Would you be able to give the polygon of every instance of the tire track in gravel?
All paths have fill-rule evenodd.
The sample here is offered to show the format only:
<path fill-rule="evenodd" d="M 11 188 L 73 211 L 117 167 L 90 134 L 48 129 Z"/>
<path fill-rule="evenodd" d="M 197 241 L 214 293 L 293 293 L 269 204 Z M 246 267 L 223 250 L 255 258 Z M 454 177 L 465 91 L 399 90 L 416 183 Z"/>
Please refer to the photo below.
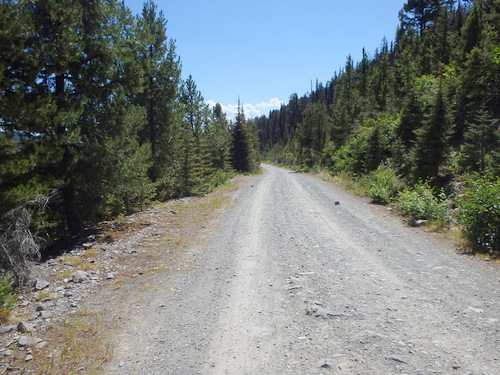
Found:
<path fill-rule="evenodd" d="M 382 207 L 370 205 L 362 198 L 356 197 L 317 178 L 266 165 L 266 173 L 245 179 L 224 217 L 210 226 L 204 245 L 187 248 L 185 257 L 196 259 L 194 267 L 169 273 L 165 288 L 149 292 L 146 306 L 133 312 L 140 328 L 118 335 L 124 343 L 108 373 L 125 374 L 419 374 L 499 374 L 500 320 L 499 269 L 496 264 L 477 261 L 457 254 L 450 243 L 418 229 L 407 227 Z M 148 349 L 134 348 L 134 341 Z"/>

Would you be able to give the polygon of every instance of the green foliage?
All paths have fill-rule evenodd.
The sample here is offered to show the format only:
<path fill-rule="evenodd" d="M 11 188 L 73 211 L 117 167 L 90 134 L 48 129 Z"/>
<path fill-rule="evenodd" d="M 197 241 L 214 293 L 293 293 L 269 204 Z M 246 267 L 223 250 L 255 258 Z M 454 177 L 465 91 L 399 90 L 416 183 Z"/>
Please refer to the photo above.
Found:
<path fill-rule="evenodd" d="M 167 21 L 152 0 L 145 1 L 142 14 L 134 17 L 121 0 L 99 1 L 43 0 L 32 2 L 0 1 L 0 226 L 7 227 L 11 224 L 2 215 L 39 195 L 52 196 L 51 201 L 43 210 L 34 214 L 31 229 L 48 241 L 76 234 L 87 224 L 139 209 L 154 199 L 165 199 L 191 194 L 203 194 L 222 181 L 228 166 L 230 135 L 226 120 L 219 104 L 216 114 L 211 113 L 191 77 L 182 84 L 180 77 L 180 60 L 176 53 L 175 43 L 166 36 Z M 251 130 L 249 143 L 251 152 L 258 151 L 256 132 Z"/>
<path fill-rule="evenodd" d="M 260 161 L 258 155 L 259 145 L 256 126 L 253 121 L 247 124 L 242 106 L 238 101 L 238 112 L 236 118 L 236 122 L 232 130 L 232 134 L 230 158 L 230 164 L 237 172 L 253 172 L 257 171 Z"/>
<path fill-rule="evenodd" d="M 212 190 L 222 185 L 223 185 L 229 180 L 235 176 L 235 173 L 232 171 L 222 171 L 220 170 L 216 172 L 211 176 L 209 187 L 210 185 L 210 190 Z"/>
<path fill-rule="evenodd" d="M 396 207 L 401 214 L 415 220 L 421 219 L 434 221 L 439 224 L 442 224 L 449 220 L 447 213 L 449 203 L 443 191 L 441 191 L 436 195 L 428 183 L 420 181 L 411 188 L 405 188 L 400 194 Z"/>
<path fill-rule="evenodd" d="M 399 190 L 403 187 L 403 183 L 393 170 L 381 164 L 378 168 L 362 178 L 362 183 L 365 187 L 367 196 L 372 199 L 374 203 L 383 204 L 389 204 L 394 202 L 398 198 Z"/>
<path fill-rule="evenodd" d="M 431 178 L 434 179 L 438 177 L 439 169 L 446 159 L 449 147 L 449 139 L 451 132 L 451 122 L 441 88 L 437 94 L 434 103 L 426 120 L 421 128 L 416 131 L 417 137 L 416 143 L 412 153 L 412 174 L 414 180 Z"/>
<path fill-rule="evenodd" d="M 17 301 L 18 296 L 13 289 L 12 283 L 7 275 L 8 273 L 3 270 L 0 270 L 0 324 L 6 323 L 10 316 L 13 305 Z"/>
<path fill-rule="evenodd" d="M 479 177 L 471 179 L 466 182 L 467 187 L 464 193 L 459 199 L 459 220 L 463 227 L 463 233 L 472 246 L 474 250 L 482 252 L 488 252 L 498 254 L 500 253 L 500 177 Z"/>
<path fill-rule="evenodd" d="M 361 174 L 368 173 L 378 168 L 381 163 L 391 156 L 392 143 L 394 142 L 396 129 L 399 121 L 399 117 L 388 114 L 374 118 L 370 118 L 365 120 L 362 126 L 358 127 L 353 133 L 348 142 L 343 146 L 336 150 L 334 148 L 324 149 L 325 155 L 322 159 L 327 159 L 329 153 L 331 169 L 334 173 L 345 171 L 357 174 Z"/>
<path fill-rule="evenodd" d="M 475 117 L 474 122 L 469 127 L 465 135 L 465 141 L 458 156 L 458 163 L 462 171 L 475 172 L 500 172 L 498 168 L 500 161 L 500 134 L 498 131 L 498 125 L 497 120 L 491 118 L 487 111 L 483 108 Z"/>

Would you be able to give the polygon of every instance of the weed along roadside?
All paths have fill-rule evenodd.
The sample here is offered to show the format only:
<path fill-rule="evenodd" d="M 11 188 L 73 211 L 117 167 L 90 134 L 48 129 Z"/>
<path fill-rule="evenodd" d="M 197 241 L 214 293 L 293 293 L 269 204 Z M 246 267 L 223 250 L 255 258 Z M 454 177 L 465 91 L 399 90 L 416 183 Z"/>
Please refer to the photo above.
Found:
<path fill-rule="evenodd" d="M 20 291 L 18 299 L 14 304 L 7 322 L 0 328 L 0 373 L 27 374 L 101 374 L 102 365 L 113 357 L 113 332 L 127 324 L 127 309 L 141 302 L 142 295 L 153 289 L 168 288 L 169 273 L 191 266 L 193 259 L 185 259 L 183 252 L 194 243 L 203 243 L 204 234 L 231 203 L 238 188 L 237 177 L 203 197 L 186 198 L 155 205 L 141 212 L 99 225 L 94 234 L 84 238 L 76 245 L 63 254 L 36 265 L 33 271 L 34 280 L 28 287 Z"/>

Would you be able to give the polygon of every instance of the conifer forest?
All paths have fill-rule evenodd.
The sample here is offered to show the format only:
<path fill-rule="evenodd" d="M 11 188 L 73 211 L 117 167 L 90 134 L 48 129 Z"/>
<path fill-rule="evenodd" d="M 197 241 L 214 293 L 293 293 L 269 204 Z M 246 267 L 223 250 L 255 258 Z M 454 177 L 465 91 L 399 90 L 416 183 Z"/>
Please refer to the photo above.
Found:
<path fill-rule="evenodd" d="M 240 104 L 236 119 L 227 119 L 220 104 L 210 109 L 192 77 L 181 79 L 181 58 L 177 55 L 175 41 L 168 37 L 166 17 L 151 0 L 145 1 L 142 13 L 136 17 L 120 0 L 1 0 L 0 9 L 0 229 L 1 268 L 9 268 L 12 247 L 26 246 L 25 252 L 34 256 L 59 240 L 77 235 L 87 226 L 138 210 L 151 202 L 207 193 L 238 172 L 257 171 L 261 159 L 307 171 L 321 169 L 359 187 L 377 203 L 392 204 L 412 219 L 433 220 L 444 225 L 452 220 L 465 227 L 465 235 L 474 248 L 488 252 L 500 252 L 500 0 L 408 0 L 399 14 L 400 24 L 391 43 L 384 39 L 377 51 L 364 51 L 360 62 L 348 57 L 344 66 L 327 83 L 317 82 L 306 95 L 291 94 L 288 103 L 264 116 L 247 120 Z M 23 232 L 35 234 L 36 243 L 20 244 Z"/>
<path fill-rule="evenodd" d="M 500 246 L 500 0 L 468 1 L 412 0 L 406 2 L 399 14 L 400 23 L 393 44 L 383 40 L 379 48 L 371 54 L 363 49 L 361 61 L 355 63 L 349 55 L 344 66 L 326 83 L 317 82 L 308 94 L 301 97 L 294 93 L 280 109 L 256 119 L 265 160 L 305 170 L 323 169 L 370 197 L 375 203 L 394 204 L 399 212 L 415 220 L 429 220 L 442 227 L 452 222 L 463 226 L 464 235 L 473 249 L 499 253 Z"/>
<path fill-rule="evenodd" d="M 133 211 L 152 201 L 204 194 L 230 177 L 234 171 L 247 172 L 257 169 L 258 139 L 254 124 L 246 121 L 242 105 L 236 119 L 227 119 L 220 105 L 209 108 L 192 77 L 181 80 L 181 61 L 176 52 L 175 42 L 167 37 L 167 20 L 154 2 L 146 0 L 141 15 L 134 17 L 120 0 L 94 1 L 56 0 L 26 1 L 6 0 L 0 2 L 0 91 L 0 222 L 4 228 L 2 240 L 4 245 L 12 241 L 13 233 L 20 230 L 33 231 L 43 248 L 60 239 L 76 235 L 87 225 Z M 22 209 L 31 215 L 29 223 L 13 211 Z"/>

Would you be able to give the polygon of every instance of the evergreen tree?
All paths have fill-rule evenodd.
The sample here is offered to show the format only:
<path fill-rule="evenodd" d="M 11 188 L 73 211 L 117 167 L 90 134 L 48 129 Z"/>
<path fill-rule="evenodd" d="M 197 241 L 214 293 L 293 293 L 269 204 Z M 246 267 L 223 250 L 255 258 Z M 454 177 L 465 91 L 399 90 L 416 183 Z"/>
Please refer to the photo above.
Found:
<path fill-rule="evenodd" d="M 172 165 L 175 152 L 175 145 L 171 142 L 178 132 L 180 120 L 178 102 L 180 79 L 180 63 L 176 54 L 175 43 L 167 38 L 166 32 L 167 28 L 167 22 L 162 11 L 157 12 L 157 7 L 152 0 L 147 0 L 144 4 L 142 14 L 138 19 L 139 59 L 142 66 L 143 77 L 142 81 L 143 91 L 138 97 L 138 103 L 145 108 L 147 115 L 147 123 L 141 133 L 143 143 L 148 141 L 151 146 L 153 164 L 149 172 L 151 178 L 154 182 L 167 177 L 172 177 L 172 171 L 168 169 Z"/>
<path fill-rule="evenodd" d="M 430 112 L 422 127 L 416 131 L 417 137 L 414 149 L 412 151 L 412 176 L 415 181 L 419 180 L 434 179 L 438 178 L 439 168 L 446 159 L 449 148 L 449 139 L 451 128 L 451 123 L 443 96 L 441 87 L 436 96 L 435 103 Z"/>
<path fill-rule="evenodd" d="M 410 89 L 407 94 L 403 104 L 402 112 L 399 125 L 397 129 L 397 133 L 402 142 L 405 147 L 406 151 L 408 151 L 412 148 L 416 138 L 415 131 L 421 127 L 423 122 L 424 117 L 414 89 Z"/>
<path fill-rule="evenodd" d="M 205 134 L 205 138 L 207 142 L 207 147 L 210 153 L 210 158 L 213 169 L 220 170 L 225 170 L 227 166 L 227 162 L 229 157 L 230 145 L 230 136 L 227 119 L 225 114 L 222 110 L 222 107 L 218 102 L 214 107 L 212 112 L 210 121 L 208 122 Z"/>
<path fill-rule="evenodd" d="M 500 126 L 498 120 L 494 120 L 484 107 L 476 115 L 474 121 L 469 127 L 465 135 L 465 142 L 462 146 L 458 159 L 459 164 L 463 170 L 475 172 L 485 172 L 488 170 L 494 172 L 500 171 L 498 167 L 500 160 Z"/>
<path fill-rule="evenodd" d="M 376 57 L 376 63 L 372 73 L 370 82 L 371 88 L 371 95 L 375 104 L 373 109 L 382 112 L 387 109 L 387 104 L 390 94 L 390 89 L 392 86 L 392 72 L 390 68 L 390 59 L 387 41 L 384 39 L 381 49 L 381 51 Z"/>
<path fill-rule="evenodd" d="M 332 110 L 332 128 L 330 134 L 330 138 L 334 143 L 337 148 L 343 145 L 347 140 L 349 136 L 355 128 L 355 120 L 360 110 L 358 107 L 359 103 L 359 95 L 355 83 L 355 73 L 351 56 L 348 56 L 344 73 L 339 77 L 336 85 L 334 102 Z"/>
<path fill-rule="evenodd" d="M 408 0 L 403 7 L 403 20 L 412 26 L 418 31 L 420 36 L 422 36 L 425 30 L 434 22 L 438 15 L 440 10 L 441 0 Z"/>
<path fill-rule="evenodd" d="M 243 107 L 238 99 L 238 110 L 236 118 L 236 121 L 232 130 L 232 137 L 230 159 L 231 165 L 237 172 L 252 172 L 256 167 L 256 161 L 252 160 L 253 148 L 252 142 L 245 117 Z"/>
<path fill-rule="evenodd" d="M 180 171 L 180 190 L 182 194 L 194 194 L 207 183 L 208 178 L 212 172 L 210 162 L 206 139 L 202 136 L 208 121 L 209 111 L 207 106 L 193 79 L 190 75 L 183 85 L 180 100 L 183 106 L 184 117 L 180 137 L 181 142 L 180 147 L 179 154 L 181 162 Z"/>

